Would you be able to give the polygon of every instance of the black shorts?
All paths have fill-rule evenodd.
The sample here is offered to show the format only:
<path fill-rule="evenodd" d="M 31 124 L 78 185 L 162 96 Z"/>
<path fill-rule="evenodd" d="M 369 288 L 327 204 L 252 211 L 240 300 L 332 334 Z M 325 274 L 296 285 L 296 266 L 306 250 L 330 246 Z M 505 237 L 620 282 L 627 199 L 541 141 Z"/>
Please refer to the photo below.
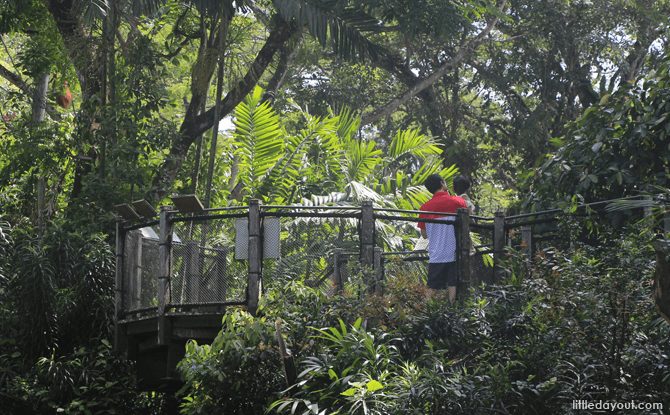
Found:
<path fill-rule="evenodd" d="M 427 282 L 427 286 L 432 289 L 445 289 L 449 286 L 456 286 L 458 278 L 457 275 L 457 262 L 448 262 L 446 263 L 429 263 Z"/>

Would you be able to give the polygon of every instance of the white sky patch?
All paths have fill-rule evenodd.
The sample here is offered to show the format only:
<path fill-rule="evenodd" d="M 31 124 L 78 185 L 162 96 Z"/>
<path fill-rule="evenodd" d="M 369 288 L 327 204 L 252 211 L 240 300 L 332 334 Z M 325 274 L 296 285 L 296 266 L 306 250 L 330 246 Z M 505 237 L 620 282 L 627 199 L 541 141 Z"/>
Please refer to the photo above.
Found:
<path fill-rule="evenodd" d="M 219 133 L 226 133 L 228 132 L 232 134 L 235 128 L 232 117 L 230 116 L 226 116 L 219 122 L 219 126 L 218 129 Z"/>

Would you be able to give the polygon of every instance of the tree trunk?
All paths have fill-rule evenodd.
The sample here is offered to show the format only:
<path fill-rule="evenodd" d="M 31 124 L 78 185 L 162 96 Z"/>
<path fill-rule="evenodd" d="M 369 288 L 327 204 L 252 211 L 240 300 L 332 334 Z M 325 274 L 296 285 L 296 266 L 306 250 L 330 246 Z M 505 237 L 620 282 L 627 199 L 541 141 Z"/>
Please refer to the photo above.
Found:
<path fill-rule="evenodd" d="M 224 47 L 225 43 L 231 16 L 229 16 L 224 13 L 221 18 L 221 22 L 219 30 L 218 53 L 218 63 L 217 86 L 214 117 L 212 129 L 212 137 L 210 145 L 208 172 L 204 205 L 205 208 L 210 208 L 211 200 L 211 191 L 216 154 L 220 115 L 220 109 L 222 96 L 224 68 Z"/>
<path fill-rule="evenodd" d="M 35 89 L 33 93 L 32 118 L 34 123 L 40 123 L 44 121 L 46 112 L 47 94 L 50 75 L 48 71 L 38 76 Z"/>

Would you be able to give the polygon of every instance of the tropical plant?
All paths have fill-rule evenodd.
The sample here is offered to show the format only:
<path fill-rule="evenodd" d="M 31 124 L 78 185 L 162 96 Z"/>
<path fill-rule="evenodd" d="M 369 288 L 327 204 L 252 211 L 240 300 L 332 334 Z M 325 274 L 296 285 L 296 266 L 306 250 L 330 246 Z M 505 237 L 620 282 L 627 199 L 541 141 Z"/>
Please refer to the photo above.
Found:
<path fill-rule="evenodd" d="M 221 413 L 232 412 L 243 414 L 257 414 L 262 412 L 282 388 L 281 360 L 272 322 L 264 318 L 254 318 L 244 312 L 235 311 L 225 315 L 222 322 L 223 328 L 211 345 L 199 345 L 194 341 L 189 341 L 186 346 L 186 354 L 178 366 L 185 384 L 180 393 L 185 393 L 182 413 L 188 414 L 217 412 Z"/>
<path fill-rule="evenodd" d="M 449 182 L 456 171 L 455 167 L 443 168 L 440 164 L 439 149 L 431 139 L 413 130 L 401 131 L 392 139 L 387 155 L 370 140 L 361 140 L 356 135 L 359 121 L 347 109 L 324 118 L 315 117 L 300 109 L 300 115 L 304 118 L 306 127 L 291 135 L 279 125 L 277 115 L 267 102 L 262 102 L 262 90 L 258 88 L 237 107 L 235 122 L 235 148 L 231 151 L 232 159 L 238 160 L 239 168 L 235 176 L 235 186 L 245 190 L 245 198 L 258 198 L 272 204 L 291 204 L 299 201 L 304 202 L 327 196 L 330 203 L 348 203 L 371 199 L 381 206 L 412 208 L 416 209 L 429 198 L 428 192 L 421 187 L 427 175 L 439 173 Z"/>

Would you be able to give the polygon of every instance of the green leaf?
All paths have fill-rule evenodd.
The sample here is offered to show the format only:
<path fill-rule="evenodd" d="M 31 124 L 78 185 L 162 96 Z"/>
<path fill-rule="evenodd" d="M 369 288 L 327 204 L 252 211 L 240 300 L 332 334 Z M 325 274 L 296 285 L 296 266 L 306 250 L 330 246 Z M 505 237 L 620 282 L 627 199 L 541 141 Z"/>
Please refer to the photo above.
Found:
<path fill-rule="evenodd" d="M 603 145 L 603 142 L 599 141 L 594 144 L 591 149 L 594 152 L 598 152 Z"/>
<path fill-rule="evenodd" d="M 362 322 L 362 318 L 359 317 L 355 322 L 353 326 L 355 330 L 356 330 L 360 329 Z"/>
<path fill-rule="evenodd" d="M 356 389 L 352 388 L 350 388 L 341 393 L 341 394 L 345 396 L 352 396 L 356 393 Z"/>
<path fill-rule="evenodd" d="M 562 140 L 558 138 L 553 138 L 549 140 L 552 144 L 559 148 L 564 146 L 565 142 Z"/>
<path fill-rule="evenodd" d="M 373 391 L 378 390 L 383 388 L 383 385 L 379 382 L 376 380 L 371 380 L 366 384 L 366 388 L 370 391 Z"/>

